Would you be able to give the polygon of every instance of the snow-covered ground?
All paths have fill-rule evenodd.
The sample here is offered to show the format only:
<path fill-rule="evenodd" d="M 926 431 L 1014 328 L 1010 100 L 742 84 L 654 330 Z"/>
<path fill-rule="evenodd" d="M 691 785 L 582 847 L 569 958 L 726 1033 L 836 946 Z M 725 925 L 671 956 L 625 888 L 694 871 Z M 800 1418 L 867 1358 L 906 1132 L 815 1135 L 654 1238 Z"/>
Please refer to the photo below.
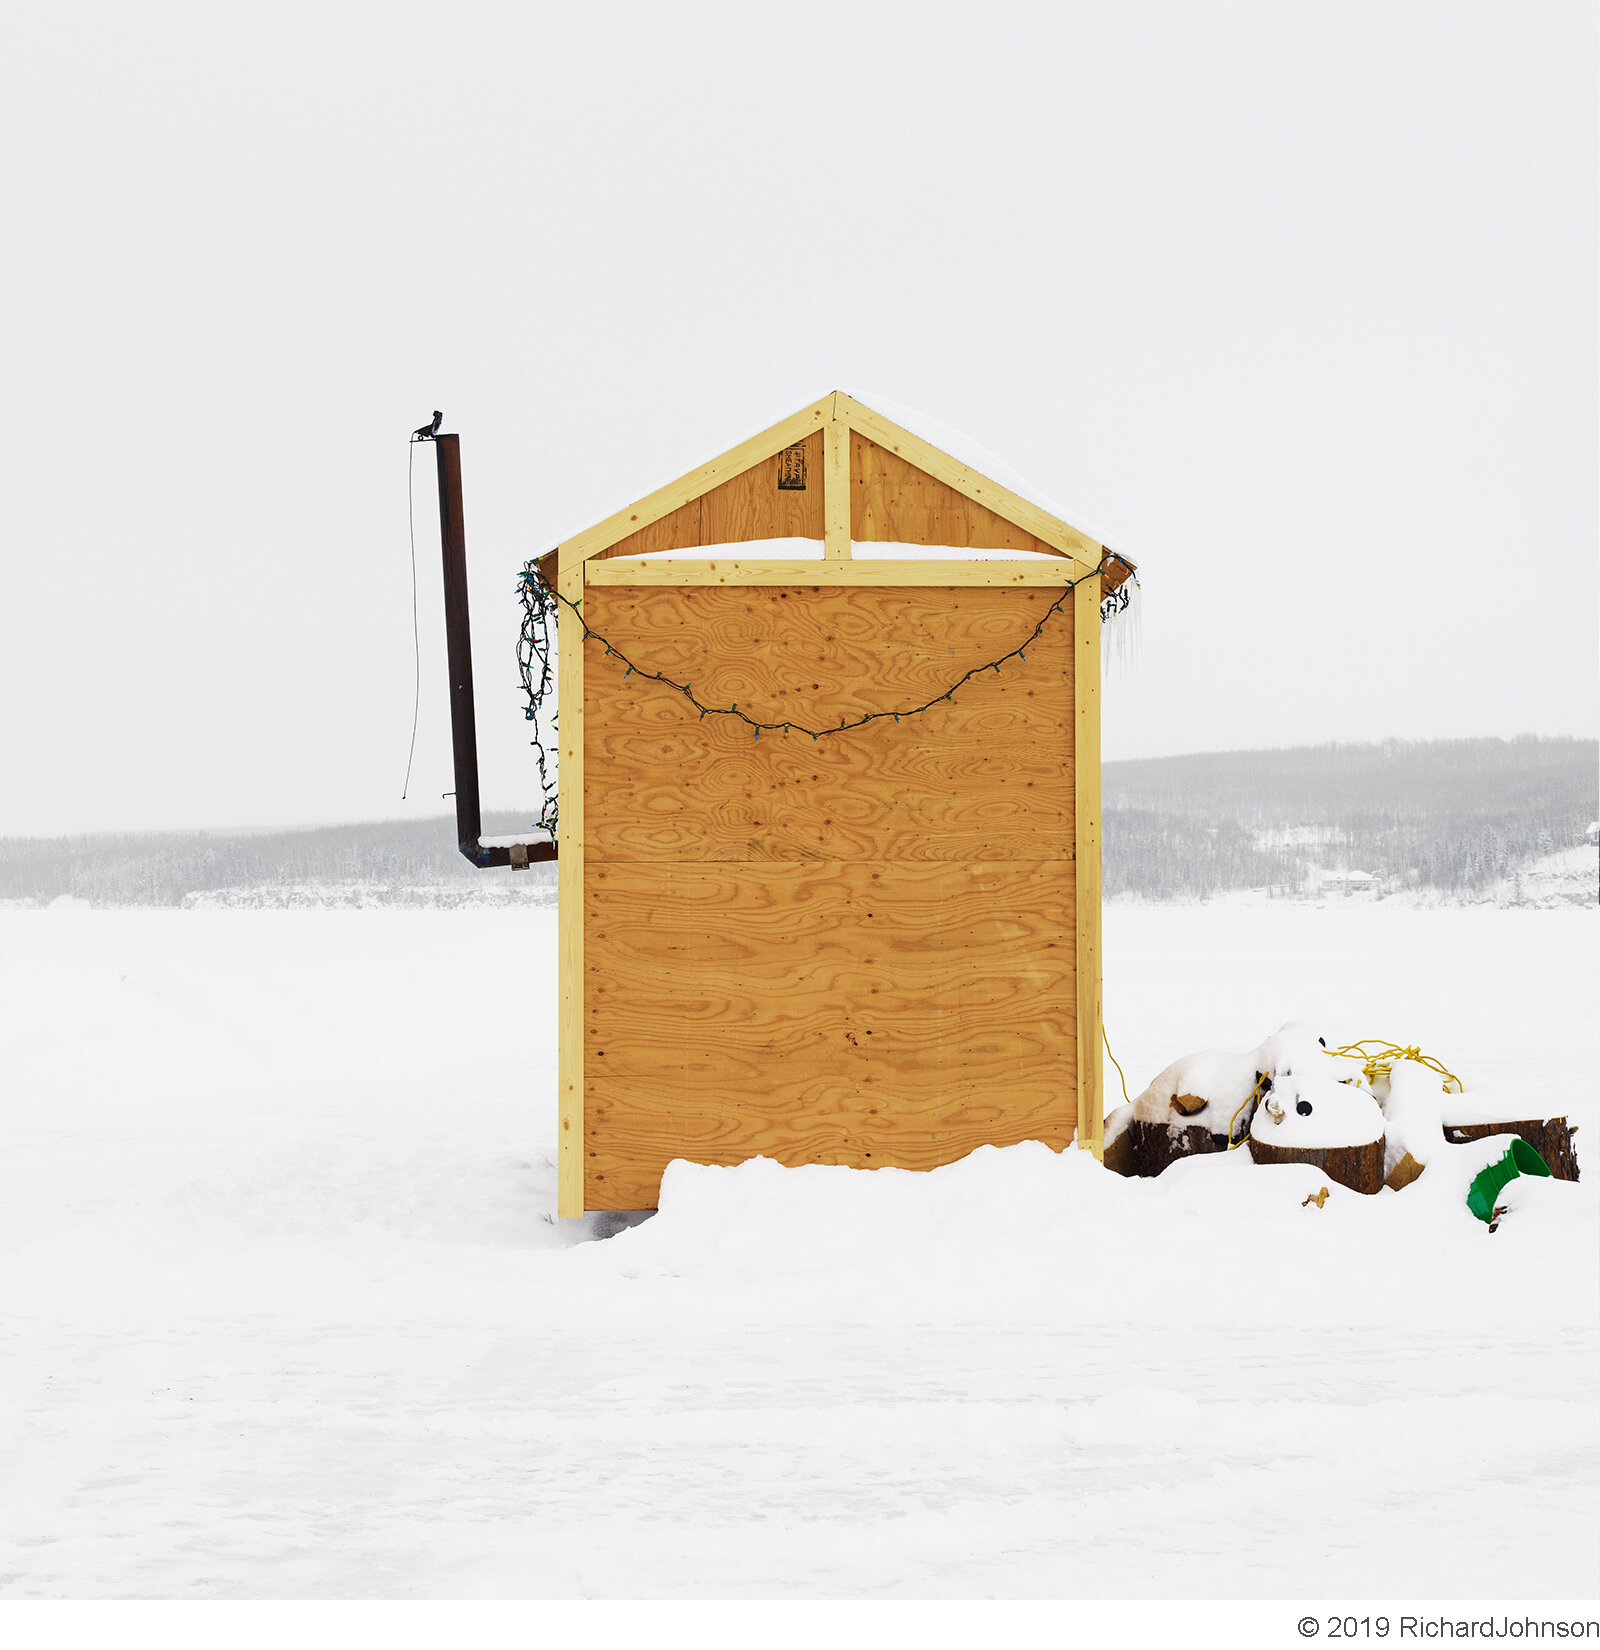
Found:
<path fill-rule="evenodd" d="M 416 884 L 392 881 L 322 881 L 263 883 L 194 891 L 182 896 L 183 910 L 368 910 L 392 907 L 414 910 L 453 910 L 462 908 L 556 906 L 557 888 L 553 878 L 523 877 L 463 884 L 453 883 Z"/>
<path fill-rule="evenodd" d="M 1327 1017 L 1331 1035 L 1415 1041 L 1460 1072 L 1577 1118 L 1583 1184 L 1540 1184 L 1492 1237 L 1435 1171 L 1405 1193 L 1301 1205 L 1324 1181 L 1307 1169 L 1255 1170 L 1241 1154 L 1184 1163 L 1156 1182 L 1118 1181 L 1080 1153 L 986 1152 L 937 1173 L 674 1169 L 658 1217 L 599 1242 L 620 1220 L 554 1223 L 552 910 L 11 910 L 0 922 L 0 1595 L 934 1595 L 1567 1597 L 1600 1591 L 1600 1313 L 1596 1212 L 1600 984 L 1594 911 L 1414 910 L 1352 902 L 1107 909 L 1107 1025 L 1134 1092 L 1179 1053 L 1211 1045 L 1250 1048 L 1285 1019 Z"/>

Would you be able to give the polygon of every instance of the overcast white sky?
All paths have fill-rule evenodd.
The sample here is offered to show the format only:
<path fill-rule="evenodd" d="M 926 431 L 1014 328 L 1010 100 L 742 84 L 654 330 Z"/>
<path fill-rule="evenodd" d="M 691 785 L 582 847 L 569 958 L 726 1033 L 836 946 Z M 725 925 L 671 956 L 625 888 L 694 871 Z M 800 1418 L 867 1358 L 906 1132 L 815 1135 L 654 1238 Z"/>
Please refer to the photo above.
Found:
<path fill-rule="evenodd" d="M 413 699 L 404 438 L 438 406 L 462 436 L 485 805 L 523 805 L 535 794 L 514 662 L 520 562 L 828 388 L 866 386 L 961 428 L 1110 533 L 1140 562 L 1147 596 L 1143 665 L 1107 688 L 1106 757 L 1385 737 L 1596 731 L 1596 8 L 1581 4 L 921 4 L 313 5 L 5 6 L 0 15 L 0 308 L 7 440 L 0 447 L 0 834 L 305 822 L 442 812 L 451 787 L 431 463 L 418 463 L 424 714 L 411 803 L 399 801 Z"/>

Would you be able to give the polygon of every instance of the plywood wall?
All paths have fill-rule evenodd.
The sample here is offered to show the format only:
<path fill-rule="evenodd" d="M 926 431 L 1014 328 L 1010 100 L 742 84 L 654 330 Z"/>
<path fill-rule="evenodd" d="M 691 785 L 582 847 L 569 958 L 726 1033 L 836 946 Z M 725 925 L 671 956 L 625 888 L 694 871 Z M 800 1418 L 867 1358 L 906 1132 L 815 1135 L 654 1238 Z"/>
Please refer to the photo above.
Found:
<path fill-rule="evenodd" d="M 1019 662 L 972 680 L 949 702 L 913 718 L 823 739 L 766 734 L 697 713 L 679 695 L 633 675 L 591 644 L 584 674 L 584 1202 L 591 1209 L 650 1207 L 671 1156 L 732 1164 L 760 1151 L 784 1161 L 929 1168 L 982 1145 L 1036 1138 L 1064 1147 L 1075 1128 L 1076 1032 L 1072 597 Z M 1025 637 L 1061 591 L 1048 589 L 707 587 L 588 588 L 589 623 L 639 662 L 691 681 L 704 699 L 814 726 L 919 702 Z"/>

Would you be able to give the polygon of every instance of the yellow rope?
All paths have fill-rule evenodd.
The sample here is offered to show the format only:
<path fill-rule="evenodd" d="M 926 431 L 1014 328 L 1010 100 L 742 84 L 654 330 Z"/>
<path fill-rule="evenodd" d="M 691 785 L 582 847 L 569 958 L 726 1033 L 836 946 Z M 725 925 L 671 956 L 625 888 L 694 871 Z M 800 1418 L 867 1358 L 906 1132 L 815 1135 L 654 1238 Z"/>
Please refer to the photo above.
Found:
<path fill-rule="evenodd" d="M 1380 1039 L 1368 1039 L 1328 1051 L 1330 1055 L 1361 1060 L 1363 1074 L 1370 1084 L 1379 1076 L 1388 1079 L 1396 1062 L 1403 1059 L 1420 1063 L 1445 1079 L 1445 1092 L 1451 1092 L 1450 1085 L 1455 1084 L 1454 1092 L 1464 1092 L 1463 1082 L 1433 1057 L 1423 1054 L 1419 1047 L 1400 1045 Z"/>
<path fill-rule="evenodd" d="M 1125 1103 L 1131 1103 L 1128 1095 L 1125 1076 L 1121 1067 L 1110 1047 L 1109 1041 L 1102 1023 L 1102 1035 L 1107 1054 L 1118 1071 Z"/>
<path fill-rule="evenodd" d="M 1257 1082 L 1250 1092 L 1236 1109 L 1231 1118 L 1227 1132 L 1229 1144 L 1224 1150 L 1232 1150 L 1247 1137 L 1243 1136 L 1236 1143 L 1232 1138 L 1234 1124 L 1245 1107 L 1263 1091 L 1265 1085 L 1270 1079 L 1270 1073 L 1263 1072 L 1258 1074 Z"/>

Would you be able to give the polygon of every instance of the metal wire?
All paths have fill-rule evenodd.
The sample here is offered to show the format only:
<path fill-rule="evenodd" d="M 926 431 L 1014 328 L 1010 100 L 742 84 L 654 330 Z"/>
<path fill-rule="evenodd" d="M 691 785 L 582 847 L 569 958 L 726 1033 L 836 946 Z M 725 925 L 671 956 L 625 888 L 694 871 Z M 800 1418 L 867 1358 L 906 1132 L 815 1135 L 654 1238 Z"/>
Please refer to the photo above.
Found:
<path fill-rule="evenodd" d="M 414 699 L 413 722 L 402 794 L 402 802 L 407 799 L 417 736 L 420 708 L 420 644 L 414 516 L 414 454 L 416 442 L 414 436 L 408 443 L 408 520 L 410 544 L 414 653 Z"/>

